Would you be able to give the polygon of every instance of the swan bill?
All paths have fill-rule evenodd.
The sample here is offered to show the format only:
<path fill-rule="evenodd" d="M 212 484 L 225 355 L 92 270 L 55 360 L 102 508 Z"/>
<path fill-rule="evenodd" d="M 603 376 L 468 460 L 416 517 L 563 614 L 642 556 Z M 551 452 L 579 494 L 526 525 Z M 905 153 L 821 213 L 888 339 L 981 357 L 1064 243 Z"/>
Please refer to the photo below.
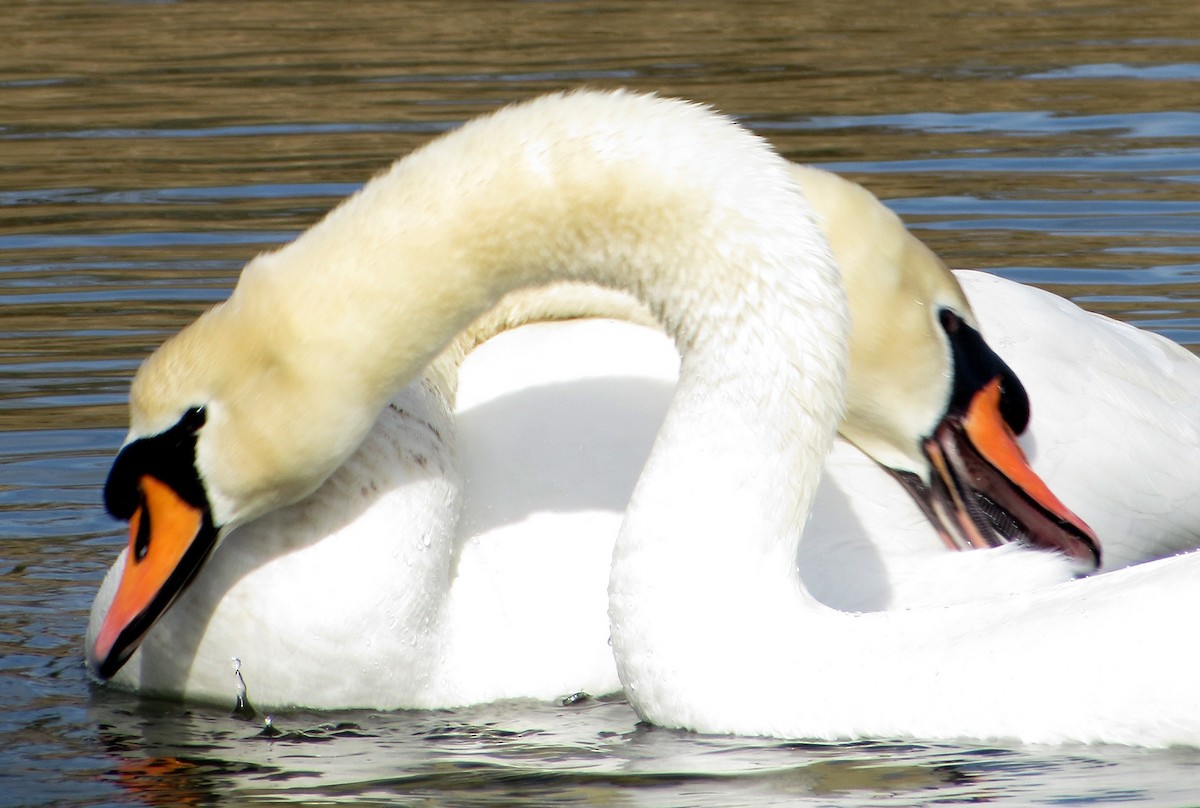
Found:
<path fill-rule="evenodd" d="M 203 408 L 190 408 L 173 427 L 158 435 L 133 441 L 118 454 L 103 491 L 107 509 L 112 516 L 129 522 L 129 540 L 120 582 L 92 646 L 87 649 L 88 665 L 93 675 L 104 680 L 111 678 L 128 661 L 153 625 L 190 583 L 217 543 L 220 530 L 214 525 L 204 488 L 195 469 L 195 439 L 206 418 Z"/>
<path fill-rule="evenodd" d="M 933 435 L 922 443 L 933 472 L 929 486 L 912 474 L 897 474 L 950 547 L 962 549 L 993 547 L 1012 542 L 1063 553 L 1088 573 L 1099 567 L 1101 559 L 1099 542 L 1088 526 L 1059 500 L 1030 467 L 1009 426 L 1000 413 L 1001 380 L 998 376 L 977 392 L 964 413 L 952 412 L 936 427 Z"/>
<path fill-rule="evenodd" d="M 205 511 L 188 503 L 167 484 L 152 476 L 144 475 L 139 484 L 143 499 L 132 515 L 129 525 L 129 546 L 119 587 L 88 656 L 92 672 L 101 679 L 111 678 L 133 654 L 151 627 L 185 588 L 215 546 L 217 533 Z"/>

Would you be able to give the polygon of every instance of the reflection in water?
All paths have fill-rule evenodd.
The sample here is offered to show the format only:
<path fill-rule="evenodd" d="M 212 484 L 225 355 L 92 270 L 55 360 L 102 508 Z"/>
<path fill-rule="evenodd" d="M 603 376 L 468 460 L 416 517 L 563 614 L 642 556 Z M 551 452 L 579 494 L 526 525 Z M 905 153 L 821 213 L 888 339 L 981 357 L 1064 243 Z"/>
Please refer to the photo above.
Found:
<path fill-rule="evenodd" d="M 1001 750 L 977 750 L 964 756 L 956 749 L 880 743 L 838 744 L 769 742 L 700 737 L 638 725 L 624 702 L 600 700 L 565 708 L 516 703 L 450 713 L 410 712 L 395 717 L 353 713 L 336 722 L 318 714 L 291 714 L 273 722 L 295 728 L 266 733 L 253 723 L 220 714 L 98 699 L 92 710 L 106 748 L 116 763 L 111 775 L 122 788 L 154 805 L 204 804 L 215 794 L 261 799 L 350 801 L 402 797 L 448 805 L 489 805 L 536 794 L 539 800 L 571 799 L 586 802 L 590 793 L 612 803 L 672 801 L 688 793 L 700 804 L 710 795 L 735 800 L 858 795 L 867 800 L 936 789 L 981 795 L 969 759 L 1007 754 Z"/>
<path fill-rule="evenodd" d="M 0 750 L 0 803 L 208 805 L 230 795 L 253 801 L 484 803 L 564 801 L 679 805 L 814 802 L 835 805 L 1053 801 L 1195 804 L 1199 762 L 1195 751 L 1067 750 L 908 744 L 797 744 L 693 736 L 641 727 L 625 704 L 600 701 L 569 708 L 515 703 L 453 713 L 276 715 L 277 738 L 222 711 L 143 701 L 86 685 L 79 646 L 90 597 L 123 538 L 98 507 L 100 484 L 124 432 L 127 381 L 146 352 L 226 293 L 249 256 L 290 238 L 371 175 L 438 132 L 498 105 L 567 86 L 627 86 L 706 101 L 748 122 L 794 159 L 825 164 L 864 183 L 890 202 L 947 262 L 1046 286 L 1091 308 L 1199 345 L 1200 117 L 1196 112 L 1198 4 L 1013 1 L 996 10 L 963 0 L 783 2 L 432 2 L 100 2 L 15 0 L 5 6 L 5 48 L 0 49 L 0 306 Z"/>
<path fill-rule="evenodd" d="M 1196 767 L 1195 753 L 1177 754 L 1115 748 L 1049 749 L 875 741 L 850 743 L 790 742 L 694 735 L 641 725 L 621 700 L 595 700 L 568 708 L 518 702 L 447 712 L 292 714 L 274 718 L 278 734 L 264 733 L 261 724 L 213 711 L 100 696 L 94 700 L 89 716 L 100 726 L 103 744 L 114 763 L 108 775 L 124 790 L 154 805 L 207 804 L 216 796 L 250 800 L 361 804 L 373 800 L 457 806 L 560 802 L 653 805 L 758 805 L 814 800 L 824 804 L 874 805 L 1000 802 L 1046 804 L 1067 799 L 1099 802 L 1119 798 L 1134 801 L 1152 794 L 1156 783 L 1169 782 L 1170 766 Z M 1112 778 L 1113 769 L 1137 770 L 1135 778 Z"/>

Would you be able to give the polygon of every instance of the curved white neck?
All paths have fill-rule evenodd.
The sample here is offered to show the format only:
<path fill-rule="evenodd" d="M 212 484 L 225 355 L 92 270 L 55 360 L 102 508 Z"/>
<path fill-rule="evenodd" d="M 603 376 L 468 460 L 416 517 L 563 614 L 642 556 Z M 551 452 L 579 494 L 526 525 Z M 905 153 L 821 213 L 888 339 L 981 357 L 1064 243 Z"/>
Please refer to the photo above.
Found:
<path fill-rule="evenodd" d="M 675 399 L 635 490 L 614 550 L 609 589 L 612 641 L 621 681 L 636 709 L 654 723 L 719 732 L 735 730 L 746 717 L 759 715 L 757 709 L 742 710 L 747 683 L 763 681 L 752 670 L 765 658 L 793 665 L 803 662 L 803 645 L 778 636 L 779 625 L 794 625 L 801 634 L 809 631 L 801 622 L 812 609 L 823 609 L 803 588 L 796 570 L 798 542 L 833 435 L 820 390 L 785 392 L 776 385 L 796 372 L 794 367 L 771 366 L 769 350 L 735 343 L 724 351 L 689 355 L 683 362 Z M 727 365 L 729 355 L 754 358 L 735 370 Z"/>
<path fill-rule="evenodd" d="M 266 302 L 289 317 L 273 330 L 263 351 L 295 370 L 288 379 L 320 378 L 322 391 L 302 396 L 311 412 L 313 450 L 289 442 L 291 456 L 307 457 L 316 483 L 344 460 L 366 433 L 385 401 L 419 372 L 458 332 L 510 290 L 562 279 L 586 280 L 631 291 L 655 312 L 685 355 L 685 382 L 678 409 L 731 409 L 755 429 L 805 406 L 812 407 L 813 453 L 823 457 L 840 414 L 847 324 L 844 298 L 829 249 L 786 163 L 755 137 L 724 119 L 690 105 L 630 94 L 580 94 L 536 100 L 472 122 L 400 161 L 289 246 L 251 262 L 222 316 L 255 316 Z M 790 456 L 786 462 L 813 478 L 798 488 L 792 513 L 805 509 L 821 464 Z M 691 417 L 683 413 L 669 419 L 669 431 L 681 428 Z M 824 395 L 820 406 L 812 404 L 811 389 Z M 320 431 L 329 422 L 338 423 L 336 434 Z M 320 339 L 309 331 L 319 321 Z"/>

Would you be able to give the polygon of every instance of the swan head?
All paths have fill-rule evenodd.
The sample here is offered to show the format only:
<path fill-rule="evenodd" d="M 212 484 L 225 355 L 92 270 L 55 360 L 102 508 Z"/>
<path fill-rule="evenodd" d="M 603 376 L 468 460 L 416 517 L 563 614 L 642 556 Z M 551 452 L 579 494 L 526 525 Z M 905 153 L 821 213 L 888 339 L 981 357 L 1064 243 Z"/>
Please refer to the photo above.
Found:
<path fill-rule="evenodd" d="M 839 432 L 891 472 L 914 497 L 948 545 L 959 548 L 996 546 L 1014 541 L 1061 552 L 1089 571 L 1100 565 L 1099 543 L 1092 531 L 1056 497 L 1030 467 L 1014 437 L 1024 432 L 1030 417 L 1030 401 L 1018 377 L 987 344 L 960 285 L 946 266 L 904 227 L 899 218 L 861 186 L 819 169 L 797 166 L 792 169 L 818 215 L 843 274 L 851 312 L 852 327 L 845 416 Z"/>
<path fill-rule="evenodd" d="M 375 411 L 354 402 L 370 400 L 366 393 L 356 394 L 353 381 L 338 375 L 344 364 L 333 361 L 318 369 L 300 366 L 274 349 L 287 322 L 267 311 L 246 312 L 241 283 L 233 295 L 165 342 L 139 368 L 130 389 L 130 431 L 109 472 L 104 489 L 105 507 L 111 515 L 129 524 L 129 558 L 121 584 L 87 653 L 90 670 L 103 680 L 111 677 L 133 653 L 153 624 L 187 586 L 222 539 L 234 527 L 308 495 L 349 456 L 374 421 Z M 269 262 L 270 256 L 261 256 L 248 266 L 242 281 L 252 284 L 256 262 Z M 329 396 L 328 390 L 351 391 L 347 396 Z M 321 362 L 320 353 L 307 358 Z"/>

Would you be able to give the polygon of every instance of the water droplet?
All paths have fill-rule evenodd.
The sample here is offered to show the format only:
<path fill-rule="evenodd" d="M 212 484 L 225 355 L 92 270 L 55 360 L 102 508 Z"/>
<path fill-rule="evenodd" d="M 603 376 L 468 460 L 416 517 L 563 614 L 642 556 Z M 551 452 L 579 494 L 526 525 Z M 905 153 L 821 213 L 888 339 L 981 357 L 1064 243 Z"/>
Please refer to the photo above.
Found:
<path fill-rule="evenodd" d="M 232 656 L 231 661 L 235 682 L 235 692 L 236 700 L 232 715 L 244 718 L 253 718 L 257 713 L 249 703 L 247 695 L 247 687 L 240 671 L 240 658 Z"/>

